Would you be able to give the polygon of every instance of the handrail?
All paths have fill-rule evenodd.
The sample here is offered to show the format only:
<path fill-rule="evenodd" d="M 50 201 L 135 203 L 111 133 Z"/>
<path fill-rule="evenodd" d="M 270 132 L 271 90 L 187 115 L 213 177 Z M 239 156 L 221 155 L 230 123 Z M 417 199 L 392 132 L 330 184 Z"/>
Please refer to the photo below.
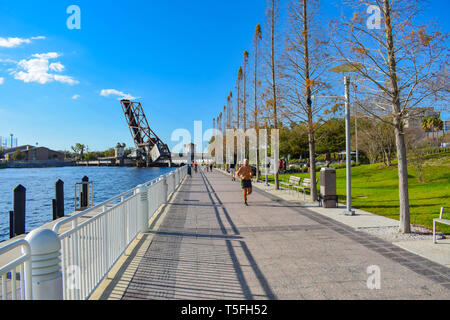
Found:
<path fill-rule="evenodd" d="M 58 236 L 61 243 L 61 269 L 63 276 L 64 299 L 85 299 L 89 297 L 127 248 L 143 229 L 142 217 L 145 217 L 145 209 L 150 214 L 154 214 L 167 199 L 167 191 L 174 192 L 181 183 L 186 174 L 185 168 L 179 168 L 156 178 L 110 199 L 94 207 L 61 220 L 52 228 L 56 234 L 62 225 L 72 222 L 71 228 Z M 32 266 L 32 254 L 30 245 L 27 239 L 19 239 L 0 248 L 0 256 L 18 248 L 22 248 L 22 255 L 14 254 L 13 260 L 0 268 L 0 297 L 4 299 L 9 297 L 13 300 L 20 298 L 28 300 L 33 299 Z M 80 224 L 78 218 L 102 207 L 102 211 Z M 80 282 L 71 283 L 70 270 L 74 267 Z M 156 188 L 150 201 L 146 202 L 146 192 L 151 192 L 152 185 Z M 148 188 L 141 196 L 141 187 Z M 20 275 L 19 279 L 15 280 L 17 270 Z M 169 186 L 162 183 L 165 181 L 169 182 Z M 79 291 L 72 285 L 79 286 Z M 114 203 L 117 199 L 121 202 Z"/>
<path fill-rule="evenodd" d="M 85 215 L 90 212 L 98 209 L 105 206 L 110 203 L 116 201 L 133 193 L 140 187 L 138 186 L 135 187 L 125 192 L 112 198 L 84 211 L 78 213 L 64 219 L 56 223 L 53 228 L 53 231 L 57 233 L 62 225 L 66 224 L 76 219 Z M 154 184 L 154 182 L 161 180 L 167 176 L 169 176 L 173 171 L 168 173 L 143 184 L 143 185 L 148 187 L 149 185 Z"/>
<path fill-rule="evenodd" d="M 26 300 L 32 300 L 32 283 L 31 260 L 31 249 L 29 244 L 25 239 L 20 239 L 0 248 L 0 256 L 4 253 L 8 252 L 20 247 L 22 250 L 22 255 L 0 268 L 0 276 L 3 280 L 3 275 L 11 271 L 11 278 L 12 290 L 11 295 L 13 300 L 15 300 L 16 296 L 15 274 L 12 273 L 18 266 L 24 265 L 20 272 L 21 282 L 22 298 Z M 5 298 L 2 291 L 2 299 Z M 4 285 L 2 282 L 2 288 Z"/>
<path fill-rule="evenodd" d="M 138 195 L 134 195 L 130 197 L 119 203 L 118 203 L 112 207 L 110 207 L 104 211 L 100 213 L 86 221 L 82 223 L 77 225 L 71 229 L 60 235 L 59 236 L 61 239 L 66 237 L 70 235 L 76 231 L 94 222 L 110 212 L 115 209 L 119 206 L 124 204 L 128 202 Z"/>

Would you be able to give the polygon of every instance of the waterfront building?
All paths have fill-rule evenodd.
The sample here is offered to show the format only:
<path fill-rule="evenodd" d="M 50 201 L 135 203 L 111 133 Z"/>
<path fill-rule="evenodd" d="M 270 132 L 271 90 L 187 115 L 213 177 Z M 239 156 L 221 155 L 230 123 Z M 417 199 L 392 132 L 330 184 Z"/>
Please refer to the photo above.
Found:
<path fill-rule="evenodd" d="M 20 160 L 25 161 L 43 161 L 54 160 L 63 161 L 65 157 L 64 153 L 52 150 L 48 148 L 44 147 L 34 147 L 30 145 L 25 145 L 23 146 L 19 146 L 14 148 L 6 149 L 4 155 L 4 159 L 8 161 L 15 160 L 14 156 L 18 151 L 20 154 Z"/>

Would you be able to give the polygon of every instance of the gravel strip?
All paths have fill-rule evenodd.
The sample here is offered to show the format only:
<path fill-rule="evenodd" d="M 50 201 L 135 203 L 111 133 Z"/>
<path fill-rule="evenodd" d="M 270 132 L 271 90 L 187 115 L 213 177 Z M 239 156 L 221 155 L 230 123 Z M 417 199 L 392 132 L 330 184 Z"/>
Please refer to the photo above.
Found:
<path fill-rule="evenodd" d="M 359 230 L 378 237 L 391 242 L 402 241 L 406 241 L 411 240 L 409 241 L 420 240 L 428 240 L 433 241 L 433 233 L 428 229 L 422 227 L 412 226 L 412 234 L 404 234 L 400 233 L 398 227 L 383 227 L 361 228 L 357 229 Z M 445 235 L 437 232 L 437 240 L 446 239 Z"/>

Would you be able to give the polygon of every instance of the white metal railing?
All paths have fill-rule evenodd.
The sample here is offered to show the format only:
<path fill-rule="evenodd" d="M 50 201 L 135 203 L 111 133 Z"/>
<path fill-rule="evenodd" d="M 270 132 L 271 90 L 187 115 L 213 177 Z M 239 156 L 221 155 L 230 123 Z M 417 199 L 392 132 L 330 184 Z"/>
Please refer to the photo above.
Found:
<path fill-rule="evenodd" d="M 57 293 L 61 289 L 61 297 L 67 300 L 81 300 L 89 298 L 114 265 L 139 233 L 148 230 L 148 222 L 176 189 L 187 174 L 187 167 L 182 167 L 126 192 L 94 207 L 61 220 L 53 227 L 53 231 L 47 230 L 54 236 L 56 243 L 47 242 L 42 245 L 38 230 L 33 231 L 26 239 L 20 239 L 0 248 L 0 263 L 4 263 L 10 255 L 12 261 L 0 266 L 0 300 L 31 300 L 34 294 L 38 300 L 42 294 L 46 296 L 47 287 L 42 291 L 42 283 L 33 283 L 32 277 L 33 273 L 39 280 L 52 282 L 51 286 L 56 286 L 55 290 L 49 290 Z M 60 268 L 62 273 L 60 283 L 54 276 Z M 59 243 L 62 247 L 56 251 L 51 251 L 59 247 Z M 62 256 L 59 264 L 59 250 Z M 49 254 L 44 258 L 43 251 Z M 43 238 L 48 239 L 48 232 Z"/>
<path fill-rule="evenodd" d="M 97 287 L 128 247 L 136 238 L 141 231 L 139 207 L 140 196 L 139 187 L 133 189 L 85 211 L 72 216 L 57 223 L 53 229 L 57 234 L 64 225 L 71 223 L 70 228 L 59 236 L 61 240 L 61 262 L 63 277 L 64 300 L 78 300 L 87 299 Z M 174 192 L 187 173 L 186 167 L 182 167 L 165 175 L 144 184 L 148 195 L 148 218 L 150 219 L 159 208 L 166 202 L 169 195 Z M 80 221 L 90 213 L 94 216 L 85 221 Z M 167 183 L 167 193 L 165 189 L 165 183 Z"/>
<path fill-rule="evenodd" d="M 1 248 L 0 249 L 0 256 L 5 254 L 14 252 L 14 250 L 21 249 L 21 256 L 8 263 L 0 268 L 0 285 L 1 289 L 0 294 L 0 300 L 32 300 L 31 265 L 31 252 L 30 247 L 27 241 L 22 239 L 13 242 Z"/>

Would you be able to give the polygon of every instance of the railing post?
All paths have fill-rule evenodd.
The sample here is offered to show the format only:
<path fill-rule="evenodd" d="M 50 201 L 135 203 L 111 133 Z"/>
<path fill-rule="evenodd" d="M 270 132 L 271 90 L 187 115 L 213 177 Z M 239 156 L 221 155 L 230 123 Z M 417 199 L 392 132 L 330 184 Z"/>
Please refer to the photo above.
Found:
<path fill-rule="evenodd" d="M 60 258 L 61 242 L 58 236 L 54 231 L 47 229 L 36 229 L 29 234 L 25 239 L 30 245 L 31 250 L 32 288 L 33 300 L 63 300 L 63 285 L 62 272 L 60 262 Z"/>
<path fill-rule="evenodd" d="M 163 186 L 163 193 L 162 191 L 163 199 L 163 204 L 167 202 L 168 196 L 168 188 L 167 177 L 164 177 L 162 182 Z"/>
<path fill-rule="evenodd" d="M 174 193 L 177 187 L 176 178 L 176 174 L 174 173 L 172 174 L 173 182 L 173 191 Z"/>
<path fill-rule="evenodd" d="M 139 202 L 138 206 L 140 223 L 140 233 L 144 233 L 148 231 L 148 223 L 149 219 L 148 208 L 148 191 L 146 186 L 142 185 L 140 185 L 137 190 L 138 190 L 139 196 Z"/>

